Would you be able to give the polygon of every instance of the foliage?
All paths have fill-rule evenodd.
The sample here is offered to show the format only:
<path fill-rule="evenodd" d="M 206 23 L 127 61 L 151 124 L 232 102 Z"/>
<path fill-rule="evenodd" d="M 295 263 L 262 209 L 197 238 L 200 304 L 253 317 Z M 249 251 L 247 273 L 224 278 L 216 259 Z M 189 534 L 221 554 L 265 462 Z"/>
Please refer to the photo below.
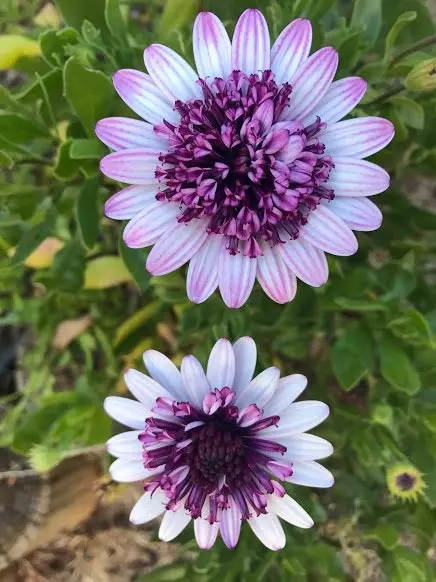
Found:
<path fill-rule="evenodd" d="M 190 31 L 199 0 L 167 0 L 163 8 L 159 1 L 59 0 L 44 15 L 36 14 L 38 3 L 9 0 L 0 6 L 1 66 L 14 68 L 0 73 L 0 324 L 17 330 L 26 352 L 18 364 L 25 379 L 15 392 L 1 396 L 0 444 L 27 455 L 36 468 L 47 469 L 74 450 L 103 443 L 113 430 L 100 405 L 107 393 L 123 393 L 122 370 L 140 363 L 142 351 L 150 346 L 168 353 L 178 363 L 183 353 L 194 352 L 203 362 L 216 337 L 252 335 L 260 347 L 259 367 L 277 364 L 285 374 L 297 371 L 309 376 L 308 397 L 328 401 L 332 412 L 321 433 L 335 444 L 336 451 L 329 463 L 337 483 L 330 491 L 297 490 L 294 494 L 315 518 L 316 526 L 308 532 L 289 527 L 287 549 L 277 554 L 265 551 L 247 530 L 234 554 L 219 543 L 210 552 L 195 554 L 194 559 L 147 574 L 146 580 L 180 580 L 237 582 L 284 580 L 304 581 L 383 580 L 402 582 L 434 579 L 435 571 L 427 553 L 436 535 L 436 304 L 434 290 L 436 263 L 436 203 L 429 198 L 423 205 L 416 193 L 416 175 L 434 176 L 436 160 L 435 25 L 422 0 L 237 0 L 230 2 L 203 0 L 200 7 L 217 12 L 231 31 L 238 14 L 249 5 L 258 5 L 267 16 L 273 37 L 295 16 L 313 19 L 315 48 L 329 43 L 340 51 L 340 76 L 355 74 L 366 78 L 370 87 L 355 115 L 383 115 L 396 125 L 396 139 L 376 160 L 394 176 L 392 189 L 378 198 L 386 220 L 379 232 L 359 235 L 360 252 L 348 259 L 330 257 L 330 283 L 316 290 L 301 284 L 295 300 L 285 307 L 274 304 L 257 288 L 245 308 L 227 311 L 217 294 L 201 306 L 186 301 L 184 273 L 152 279 L 144 271 L 146 252 L 127 249 L 120 240 L 120 226 L 103 217 L 102 204 L 118 185 L 100 176 L 97 162 L 105 150 L 93 135 L 94 122 L 105 115 L 132 115 L 115 94 L 109 78 L 118 67 L 142 68 L 142 48 L 154 40 L 168 43 L 192 61 Z M 387 489 L 386 470 L 390 464 L 409 462 L 421 472 L 427 486 L 416 504 L 396 501 Z M 194 550 L 188 533 L 179 555 Z"/>

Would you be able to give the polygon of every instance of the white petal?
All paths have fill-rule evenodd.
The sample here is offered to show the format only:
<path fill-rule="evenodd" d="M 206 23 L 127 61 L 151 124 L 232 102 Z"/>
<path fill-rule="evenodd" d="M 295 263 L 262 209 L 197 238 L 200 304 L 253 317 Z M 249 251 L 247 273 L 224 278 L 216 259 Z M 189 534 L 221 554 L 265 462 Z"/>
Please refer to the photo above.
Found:
<path fill-rule="evenodd" d="M 176 511 L 166 510 L 160 526 L 158 535 L 161 540 L 165 542 L 168 542 L 176 538 L 186 527 L 192 519 L 183 507 L 182 507 Z"/>
<path fill-rule="evenodd" d="M 127 149 L 132 149 L 145 147 L 155 149 L 167 150 L 167 143 L 156 135 L 151 124 L 134 119 L 121 117 L 112 117 L 98 121 L 95 128 L 95 132 L 97 136 L 102 142 L 115 151 Z"/>
<path fill-rule="evenodd" d="M 265 255 L 257 257 L 257 278 L 264 291 L 268 296 L 279 304 L 283 304 L 291 301 L 295 296 L 297 287 L 296 278 L 293 272 L 287 266 L 276 247 L 271 248 L 268 244 L 263 244 L 261 247 Z"/>
<path fill-rule="evenodd" d="M 263 430 L 259 434 L 260 438 L 270 438 L 274 437 L 274 440 L 278 440 L 285 439 L 294 435 L 311 429 L 318 425 L 329 416 L 329 407 L 322 402 L 316 401 L 305 401 L 292 404 L 281 413 L 278 427 L 273 426 Z"/>
<path fill-rule="evenodd" d="M 148 492 L 142 495 L 142 496 L 135 505 L 132 510 L 129 518 L 132 523 L 136 525 L 146 523 L 154 519 L 160 515 L 165 511 L 165 505 L 168 501 L 159 489 L 158 490 L 153 493 L 152 497 Z"/>
<path fill-rule="evenodd" d="M 372 231 L 378 229 L 382 223 L 383 217 L 381 212 L 375 204 L 366 197 L 338 197 L 326 204 L 326 206 L 344 221 L 351 229 L 359 231 Z"/>
<path fill-rule="evenodd" d="M 211 525 L 206 519 L 200 518 L 194 519 L 194 528 L 195 536 L 198 546 L 202 549 L 207 550 L 211 548 L 214 544 L 216 540 L 219 529 L 219 525 L 217 521 Z"/>
<path fill-rule="evenodd" d="M 218 260 L 223 237 L 219 235 L 210 234 L 195 255 L 191 258 L 188 269 L 187 280 L 187 294 L 189 299 L 195 303 L 201 303 L 210 297 L 218 285 Z"/>
<path fill-rule="evenodd" d="M 314 522 L 308 513 L 294 500 L 288 495 L 281 497 L 274 495 L 268 495 L 268 506 L 277 516 L 291 524 L 301 528 L 309 528 L 313 526 Z"/>
<path fill-rule="evenodd" d="M 224 542 L 229 549 L 233 549 L 237 544 L 239 538 L 241 526 L 241 515 L 234 502 L 230 501 L 231 505 L 230 508 L 222 510 L 220 517 L 220 531 Z"/>
<path fill-rule="evenodd" d="M 280 34 L 271 49 L 271 69 L 275 76 L 275 82 L 279 85 L 290 80 L 299 67 L 307 58 L 309 54 L 312 40 L 312 29 L 310 21 L 302 18 L 298 18 L 290 23 Z"/>
<path fill-rule="evenodd" d="M 113 77 L 113 82 L 116 90 L 125 103 L 137 114 L 154 125 L 161 124 L 164 119 L 172 123 L 177 123 L 180 119 L 179 114 L 173 110 L 173 106 L 164 96 L 154 83 L 150 75 L 131 69 L 124 69 L 116 72 Z"/>
<path fill-rule="evenodd" d="M 108 451 L 112 456 L 126 458 L 141 460 L 143 448 L 141 443 L 138 438 L 143 431 L 137 430 L 133 431 L 123 432 L 112 437 L 107 441 L 106 446 Z"/>
<path fill-rule="evenodd" d="M 183 58 L 170 48 L 159 44 L 152 44 L 144 50 L 144 59 L 147 69 L 156 85 L 169 101 L 174 102 L 177 100 L 186 101 L 193 98 L 201 98 L 202 94 L 200 88 L 197 84 L 198 77 L 193 69 Z"/>
<path fill-rule="evenodd" d="M 235 356 L 232 345 L 227 339 L 221 338 L 216 342 L 211 351 L 208 362 L 207 369 L 207 378 L 213 391 L 216 388 L 220 389 L 226 387 L 233 388 L 235 373 Z"/>
<path fill-rule="evenodd" d="M 274 551 L 282 549 L 286 543 L 286 539 L 285 534 L 278 518 L 276 515 L 270 513 L 268 514 L 263 514 L 249 519 L 248 524 L 251 528 L 253 532 L 264 545 L 269 549 Z"/>
<path fill-rule="evenodd" d="M 247 9 L 241 15 L 236 25 L 232 42 L 232 66 L 233 70 L 240 70 L 247 74 L 256 74 L 270 68 L 270 42 L 268 26 L 262 13 L 256 9 Z"/>
<path fill-rule="evenodd" d="M 110 465 L 109 472 L 113 480 L 124 483 L 140 481 L 144 481 L 157 472 L 155 471 L 150 471 L 144 467 L 142 459 L 135 460 L 124 458 L 119 458 Z"/>
<path fill-rule="evenodd" d="M 262 372 L 252 380 L 249 384 L 244 387 L 236 394 L 235 405 L 240 408 L 244 408 L 251 404 L 256 404 L 261 410 L 273 396 L 279 380 L 280 370 L 275 367 L 270 367 Z"/>
<path fill-rule="evenodd" d="M 256 344 L 251 337 L 246 336 L 239 339 L 233 344 L 233 348 L 235 357 L 235 377 L 233 386 L 233 390 L 237 393 L 241 391 L 246 386 L 251 382 L 256 365 L 257 353 L 257 349 Z"/>
<path fill-rule="evenodd" d="M 334 483 L 334 477 L 328 470 L 318 463 L 314 461 L 295 461 L 292 466 L 293 472 L 292 476 L 287 477 L 285 480 L 297 485 L 303 486 L 325 488 L 331 487 Z"/>
<path fill-rule="evenodd" d="M 288 448 L 284 457 L 292 462 L 297 461 L 310 461 L 325 458 L 329 456 L 333 453 L 333 448 L 330 442 L 320 437 L 306 433 L 301 433 L 303 434 L 296 435 L 288 439 L 282 439 L 281 443 Z"/>
<path fill-rule="evenodd" d="M 220 251 L 218 269 L 218 276 L 220 292 L 224 302 L 229 308 L 239 308 L 246 302 L 253 288 L 256 276 L 257 264 L 257 259 L 245 256 L 240 252 L 232 256 L 227 248 L 227 243 L 224 238 Z"/>
<path fill-rule="evenodd" d="M 336 156 L 333 161 L 335 166 L 331 171 L 328 180 L 323 185 L 333 189 L 336 197 L 354 197 L 375 195 L 385 191 L 389 186 L 390 180 L 390 176 L 385 170 L 374 163 L 362 160 Z"/>
<path fill-rule="evenodd" d="M 207 379 L 201 364 L 193 355 L 188 355 L 183 358 L 181 366 L 181 373 L 186 393 L 188 394 L 190 403 L 194 404 L 197 408 L 202 409 L 203 401 L 204 397 L 210 392 L 210 385 Z"/>
<path fill-rule="evenodd" d="M 164 386 L 140 372 L 134 369 L 128 369 L 124 376 L 125 381 L 128 388 L 135 398 L 141 402 L 150 411 L 155 406 L 157 398 L 162 397 L 171 399 L 172 395 Z"/>
<path fill-rule="evenodd" d="M 100 169 L 103 174 L 112 179 L 129 184 L 158 184 L 155 175 L 156 168 L 159 163 L 159 150 L 150 148 L 136 148 L 112 153 L 105 156 L 100 162 Z"/>
<path fill-rule="evenodd" d="M 145 209 L 153 205 L 156 201 L 156 196 L 158 189 L 158 185 L 140 185 L 138 186 L 130 186 L 118 192 L 110 197 L 105 204 L 105 214 L 110 218 L 120 220 L 130 219 Z"/>
<path fill-rule="evenodd" d="M 282 257 L 288 266 L 300 280 L 314 287 L 318 287 L 327 282 L 329 271 L 327 261 L 324 252 L 305 241 L 301 237 L 297 240 L 290 240 L 282 244 L 277 245 L 278 252 L 282 253 Z"/>
<path fill-rule="evenodd" d="M 205 221 L 197 219 L 188 224 L 175 222 L 174 226 L 171 226 L 168 231 L 164 233 L 151 250 L 146 263 L 147 270 L 152 274 L 158 276 L 172 272 L 190 260 L 200 249 L 208 236 Z"/>
<path fill-rule="evenodd" d="M 264 410 L 264 416 L 267 416 L 279 414 L 289 406 L 295 400 L 296 400 L 307 386 L 307 378 L 300 374 L 294 374 L 281 378 L 278 382 L 276 390 L 274 394 L 274 399 L 267 404 Z"/>
<path fill-rule="evenodd" d="M 123 239 L 127 246 L 131 248 L 142 248 L 150 245 L 156 242 L 168 229 L 172 225 L 177 225 L 177 216 L 179 213 L 179 207 L 174 204 L 158 201 L 147 207 L 134 217 L 127 225 L 123 233 Z"/>
<path fill-rule="evenodd" d="M 203 79 L 211 80 L 217 76 L 226 80 L 231 72 L 231 43 L 229 37 L 225 28 L 221 21 L 212 13 L 204 11 L 199 13 L 195 21 L 193 31 L 193 49 L 195 61 L 199 77 Z"/>
<path fill-rule="evenodd" d="M 166 388 L 170 395 L 180 401 L 186 400 L 186 394 L 180 372 L 172 361 L 162 353 L 155 350 L 146 350 L 143 355 L 143 359 L 146 367 L 151 377 L 158 383 Z"/>
<path fill-rule="evenodd" d="M 358 245 L 357 239 L 352 231 L 343 220 L 323 205 L 319 205 L 316 209 L 309 213 L 307 222 L 300 230 L 300 235 L 305 241 L 326 252 L 340 256 L 349 256 L 353 254 L 357 251 Z"/>
<path fill-rule="evenodd" d="M 107 414 L 119 423 L 132 428 L 145 430 L 145 419 L 150 415 L 150 411 L 141 403 L 126 398 L 111 396 L 104 399 L 104 408 Z"/>

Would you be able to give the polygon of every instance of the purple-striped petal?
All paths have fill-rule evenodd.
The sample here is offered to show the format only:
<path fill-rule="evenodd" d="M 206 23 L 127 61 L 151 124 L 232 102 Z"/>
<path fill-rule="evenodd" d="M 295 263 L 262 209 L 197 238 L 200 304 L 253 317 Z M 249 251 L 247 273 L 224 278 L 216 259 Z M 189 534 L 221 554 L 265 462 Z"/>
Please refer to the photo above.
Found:
<path fill-rule="evenodd" d="M 133 119 L 120 117 L 112 117 L 98 121 L 95 128 L 95 132 L 98 138 L 106 145 L 115 151 L 127 149 L 143 148 L 143 147 L 167 151 L 166 142 L 155 135 L 152 124 Z"/>
<path fill-rule="evenodd" d="M 274 495 L 268 496 L 269 506 L 272 512 L 285 521 L 300 528 L 309 528 L 313 526 L 314 522 L 308 513 L 294 500 L 288 495 L 281 497 Z"/>
<path fill-rule="evenodd" d="M 365 158 L 377 152 L 385 147 L 392 140 L 395 130 L 393 125 L 389 120 L 376 117 L 363 117 L 343 121 L 333 124 L 322 130 L 318 136 L 320 140 L 326 147 L 325 153 L 332 156 L 341 156 L 357 158 Z"/>
<path fill-rule="evenodd" d="M 206 375 L 212 389 L 219 388 L 228 387 L 232 389 L 235 376 L 235 356 L 232 344 L 226 338 L 220 338 L 214 345 L 210 353 L 208 361 Z"/>
<path fill-rule="evenodd" d="M 345 222 L 324 206 L 320 205 L 313 211 L 309 214 L 307 222 L 300 230 L 300 236 L 309 243 L 322 250 L 338 256 L 348 256 L 353 254 L 357 251 L 358 245 L 357 239 L 352 231 Z"/>
<path fill-rule="evenodd" d="M 177 223 L 164 233 L 154 246 L 149 255 L 147 260 L 146 267 L 149 272 L 154 275 L 163 275 L 173 271 L 187 262 L 201 247 L 207 238 L 206 225 L 202 220 L 197 219 L 188 224 L 182 223 Z"/>
<path fill-rule="evenodd" d="M 187 526 L 192 519 L 189 513 L 188 514 L 182 505 L 177 511 L 170 510 L 166 510 L 160 526 L 158 534 L 160 540 L 167 542 L 171 541 L 179 535 Z"/>
<path fill-rule="evenodd" d="M 302 486 L 325 488 L 331 487 L 334 483 L 334 477 L 328 470 L 318 463 L 314 461 L 295 461 L 292 463 L 293 467 L 293 474 L 285 479 L 287 481 Z"/>
<path fill-rule="evenodd" d="M 334 123 L 340 120 L 353 110 L 362 98 L 367 88 L 367 84 L 365 80 L 359 77 L 349 77 L 333 82 L 327 92 L 312 112 L 308 116 L 301 120 L 304 125 L 308 125 L 314 122 L 317 116 L 321 117 L 321 121 L 329 124 Z"/>
<path fill-rule="evenodd" d="M 177 217 L 179 210 L 177 206 L 169 203 L 161 202 L 156 202 L 138 214 L 127 225 L 123 233 L 123 239 L 126 245 L 132 248 L 142 248 L 154 244 L 168 229 L 172 224 L 177 225 Z"/>
<path fill-rule="evenodd" d="M 293 90 L 290 96 L 289 106 L 282 115 L 283 119 L 294 119 L 298 120 L 308 115 L 318 104 L 329 88 L 336 72 L 338 63 L 338 55 L 336 50 L 331 47 L 324 47 L 313 54 L 302 64 L 290 80 Z"/>
<path fill-rule="evenodd" d="M 302 281 L 314 287 L 318 287 L 326 283 L 328 279 L 328 264 L 324 252 L 305 241 L 301 239 L 287 241 L 283 244 L 278 245 L 278 249 L 287 265 L 295 274 Z"/>
<path fill-rule="evenodd" d="M 156 195 L 158 191 L 157 185 L 141 185 L 137 186 L 130 186 L 118 192 L 109 198 L 105 204 L 105 213 L 107 217 L 118 220 L 123 220 L 132 218 L 145 208 L 150 206 L 156 202 Z"/>
<path fill-rule="evenodd" d="M 116 90 L 125 103 L 136 113 L 141 117 L 153 124 L 161 124 L 164 118 L 172 123 L 177 123 L 180 118 L 178 114 L 174 111 L 172 106 L 156 86 L 150 76 L 137 70 L 129 69 L 124 69 L 116 72 L 113 76 L 113 82 Z"/>
<path fill-rule="evenodd" d="M 195 21 L 193 31 L 193 49 L 195 61 L 199 77 L 203 79 L 212 79 L 216 77 L 226 79 L 231 71 L 231 43 L 225 27 L 217 16 L 209 12 L 200 12 Z"/>
<path fill-rule="evenodd" d="M 277 367 L 270 367 L 262 372 L 253 379 L 249 384 L 244 386 L 237 394 L 234 403 L 241 409 L 246 407 L 253 403 L 262 409 L 273 397 L 279 381 L 280 371 Z"/>
<path fill-rule="evenodd" d="M 189 264 L 187 276 L 187 294 L 189 299 L 195 303 L 201 303 L 210 297 L 218 285 L 218 260 L 223 236 L 210 234 L 204 243 L 197 253 L 193 256 Z"/>
<path fill-rule="evenodd" d="M 257 348 L 254 341 L 251 337 L 245 336 L 238 339 L 233 345 L 235 360 L 235 377 L 233 386 L 233 390 L 238 393 L 247 385 L 251 382 L 256 365 L 257 353 Z"/>
<path fill-rule="evenodd" d="M 253 532 L 264 545 L 269 549 L 275 551 L 282 549 L 286 543 L 286 537 L 282 526 L 278 518 L 275 514 L 269 513 L 267 514 L 261 514 L 255 517 L 251 517 L 247 522 Z"/>
<path fill-rule="evenodd" d="M 290 80 L 299 67 L 307 58 L 310 51 L 312 40 L 312 27 L 310 21 L 302 18 L 298 18 L 289 24 L 280 34 L 271 49 L 271 69 L 275 76 L 275 81 L 279 85 Z"/>
<path fill-rule="evenodd" d="M 363 160 L 335 156 L 333 160 L 334 166 L 330 173 L 328 181 L 324 185 L 329 188 L 332 188 L 336 197 L 351 197 L 370 196 L 383 192 L 389 187 L 390 177 L 388 173 L 382 168 L 374 163 Z"/>
<path fill-rule="evenodd" d="M 378 229 L 382 223 L 383 217 L 381 212 L 375 204 L 366 197 L 355 198 L 351 197 L 349 198 L 344 197 L 337 198 L 328 203 L 327 206 L 331 211 L 342 219 L 351 229 L 359 231 L 372 231 Z"/>
<path fill-rule="evenodd" d="M 215 522 L 211 525 L 207 520 L 202 518 L 194 519 L 194 531 L 196 540 L 198 545 L 200 549 L 207 550 L 211 548 L 215 542 L 218 534 L 219 528 L 218 522 Z"/>
<path fill-rule="evenodd" d="M 112 179 L 129 184 L 141 185 L 142 184 L 156 184 L 157 182 L 155 175 L 156 168 L 159 162 L 158 158 L 159 154 L 158 150 L 147 148 L 142 148 L 138 149 L 126 150 L 109 154 L 102 159 L 100 163 L 100 169 L 103 174 Z"/>
<path fill-rule="evenodd" d="M 256 9 L 246 9 L 240 17 L 236 25 L 232 41 L 232 69 L 241 71 L 247 74 L 256 74 L 270 68 L 270 40 L 268 26 L 262 13 Z"/>
<path fill-rule="evenodd" d="M 237 544 L 239 538 L 241 526 L 241 515 L 233 500 L 230 500 L 230 508 L 222 510 L 220 517 L 220 530 L 222 538 L 225 544 L 229 549 L 233 549 Z"/>
<path fill-rule="evenodd" d="M 171 49 L 159 44 L 153 44 L 145 49 L 144 54 L 145 65 L 153 80 L 165 97 L 173 103 L 177 100 L 186 101 L 192 98 L 200 98 L 202 95 L 200 87 L 197 83 L 198 77 L 190 65 L 179 55 Z"/>
<path fill-rule="evenodd" d="M 202 408 L 204 397 L 210 392 L 211 388 L 203 368 L 199 361 L 193 355 L 188 355 L 183 358 L 181 365 L 181 374 L 185 389 L 189 397 L 189 401 L 192 402 L 200 411 Z"/>
<path fill-rule="evenodd" d="M 246 302 L 252 290 L 255 281 L 257 265 L 257 259 L 245 256 L 240 252 L 232 256 L 227 248 L 227 241 L 223 240 L 220 251 L 218 269 L 218 276 L 220 293 L 227 307 L 232 308 L 239 308 Z"/>
<path fill-rule="evenodd" d="M 271 248 L 268 244 L 263 244 L 262 249 L 265 255 L 257 257 L 257 278 L 264 291 L 268 296 L 279 304 L 283 304 L 289 302 L 295 297 L 297 285 L 295 276 L 286 265 L 280 254 L 275 247 Z"/>

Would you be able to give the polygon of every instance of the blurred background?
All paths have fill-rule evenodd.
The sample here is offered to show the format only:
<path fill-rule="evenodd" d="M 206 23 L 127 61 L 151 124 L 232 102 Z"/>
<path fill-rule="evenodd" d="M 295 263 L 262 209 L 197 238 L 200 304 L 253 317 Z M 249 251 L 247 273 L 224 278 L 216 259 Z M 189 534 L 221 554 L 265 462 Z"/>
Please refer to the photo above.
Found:
<path fill-rule="evenodd" d="M 0 0 L 0 581 L 139 582 L 190 580 L 197 582 L 305 581 L 422 582 L 436 580 L 436 146 L 436 1 L 417 0 L 86 0 Z M 272 39 L 296 16 L 310 17 L 314 28 L 314 49 L 331 44 L 340 52 L 338 76 L 360 75 L 370 86 L 355 115 L 380 115 L 394 121 L 397 135 L 391 145 L 373 159 L 392 173 L 392 189 L 376 198 L 385 216 L 380 231 L 359 235 L 359 252 L 348 259 L 329 257 L 331 276 L 326 286 L 317 290 L 301 284 L 295 300 L 286 306 L 275 305 L 257 287 L 246 306 L 236 312 L 225 309 L 218 294 L 199 306 L 187 302 L 183 271 L 153 279 L 144 270 L 146 252 L 126 248 L 120 238 L 121 226 L 103 217 L 103 201 L 120 186 L 99 174 L 98 163 L 106 149 L 94 136 L 95 121 L 108 115 L 133 115 L 116 95 L 109 77 L 120 67 L 143 69 L 142 51 L 151 41 L 168 44 L 192 62 L 191 26 L 198 10 L 213 10 L 232 32 L 236 20 L 245 7 L 259 7 L 267 17 Z M 316 520 L 310 531 L 287 527 L 288 546 L 279 553 L 268 552 L 247 530 L 233 553 L 218 542 L 210 552 L 197 552 L 190 529 L 174 545 L 158 543 L 155 526 L 129 526 L 128 513 L 142 486 L 114 485 L 106 475 L 109 460 L 104 452 L 104 441 L 119 430 L 102 411 L 102 400 L 109 394 L 125 394 L 123 371 L 132 365 L 142 369 L 141 353 L 150 346 L 166 353 L 178 364 L 185 353 L 193 353 L 203 362 L 217 337 L 252 335 L 259 347 L 259 368 L 278 365 L 284 375 L 299 371 L 310 378 L 306 398 L 318 398 L 329 403 L 332 414 L 317 433 L 329 439 L 337 449 L 327 464 L 337 481 L 332 490 L 289 490 Z"/>

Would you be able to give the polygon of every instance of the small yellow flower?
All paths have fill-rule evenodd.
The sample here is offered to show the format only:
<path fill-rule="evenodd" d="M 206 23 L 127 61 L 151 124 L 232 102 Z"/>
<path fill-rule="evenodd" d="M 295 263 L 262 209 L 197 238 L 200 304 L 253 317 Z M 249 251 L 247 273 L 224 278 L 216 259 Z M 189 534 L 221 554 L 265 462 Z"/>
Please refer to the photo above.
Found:
<path fill-rule="evenodd" d="M 408 463 L 397 463 L 388 467 L 386 477 L 387 485 L 391 494 L 395 497 L 406 501 L 410 500 L 416 502 L 418 496 L 422 494 L 427 485 L 426 484 L 421 473 L 412 465 Z"/>

